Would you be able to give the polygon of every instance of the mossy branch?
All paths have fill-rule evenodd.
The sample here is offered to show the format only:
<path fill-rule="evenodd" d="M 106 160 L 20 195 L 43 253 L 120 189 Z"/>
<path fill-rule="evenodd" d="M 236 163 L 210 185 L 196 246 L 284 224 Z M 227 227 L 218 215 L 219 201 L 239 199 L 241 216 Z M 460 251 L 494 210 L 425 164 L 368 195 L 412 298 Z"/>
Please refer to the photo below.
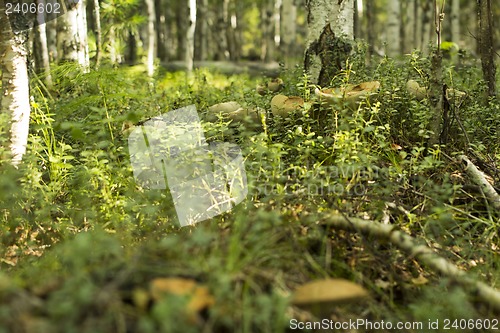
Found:
<path fill-rule="evenodd" d="M 435 253 L 432 249 L 424 245 L 418 244 L 415 239 L 397 228 L 393 225 L 382 224 L 372 220 L 366 220 L 358 218 L 345 217 L 339 214 L 330 214 L 325 216 L 322 222 L 334 228 L 354 232 L 359 232 L 380 239 L 387 240 L 417 260 L 443 275 L 457 282 L 466 290 L 475 295 L 480 301 L 485 303 L 500 313 L 500 292 L 484 283 L 476 280 L 449 261 Z"/>
<path fill-rule="evenodd" d="M 484 174 L 464 155 L 458 156 L 459 161 L 465 163 L 465 171 L 472 181 L 478 185 L 483 193 L 485 197 L 494 209 L 500 211 L 500 196 L 495 190 L 492 185 L 488 182 Z"/>

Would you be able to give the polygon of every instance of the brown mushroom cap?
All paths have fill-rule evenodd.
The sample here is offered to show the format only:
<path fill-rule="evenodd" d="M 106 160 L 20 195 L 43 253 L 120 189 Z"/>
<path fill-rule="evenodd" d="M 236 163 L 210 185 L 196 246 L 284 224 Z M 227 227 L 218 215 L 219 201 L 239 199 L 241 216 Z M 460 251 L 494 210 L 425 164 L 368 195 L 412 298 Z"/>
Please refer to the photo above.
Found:
<path fill-rule="evenodd" d="M 319 98 L 320 100 L 328 103 L 332 105 L 338 103 L 342 101 L 346 101 L 350 104 L 355 105 L 364 99 L 372 95 L 376 95 L 380 87 L 380 81 L 370 81 L 368 82 L 363 82 L 359 84 L 355 85 L 350 84 L 344 87 L 338 88 L 326 88 L 320 89 L 316 88 L 315 93 Z"/>
<path fill-rule="evenodd" d="M 295 96 L 276 95 L 272 98 L 271 103 L 271 110 L 274 116 L 278 116 L 285 117 L 289 113 L 300 108 L 304 105 L 304 101 L 301 97 Z"/>

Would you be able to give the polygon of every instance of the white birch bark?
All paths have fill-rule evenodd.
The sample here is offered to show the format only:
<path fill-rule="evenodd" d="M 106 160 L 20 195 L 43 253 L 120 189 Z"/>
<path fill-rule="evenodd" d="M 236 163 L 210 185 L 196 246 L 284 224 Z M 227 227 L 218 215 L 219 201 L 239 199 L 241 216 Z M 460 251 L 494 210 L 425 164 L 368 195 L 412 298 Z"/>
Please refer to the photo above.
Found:
<path fill-rule="evenodd" d="M 156 24 L 156 18 L 155 5 L 154 0 L 146 0 L 147 11 L 148 19 L 147 34 L 148 38 L 147 49 L 147 72 L 149 77 L 152 77 L 154 74 L 154 66 L 156 43 L 156 32 L 155 28 Z"/>
<path fill-rule="evenodd" d="M 10 149 L 13 165 L 19 164 L 26 150 L 29 130 L 30 104 L 29 93 L 29 83 L 27 67 L 27 59 L 26 36 L 24 32 L 14 34 L 9 23 L 9 20 L 5 13 L 5 7 L 0 3 L 0 67 L 2 75 L 2 85 L 0 99 L 0 113 L 7 114 L 10 121 Z"/>
<path fill-rule="evenodd" d="M 387 7 L 387 15 L 386 42 L 386 54 L 392 57 L 397 56 L 401 54 L 400 29 L 401 19 L 400 0 L 388 0 Z"/>
<path fill-rule="evenodd" d="M 194 43 L 195 39 L 196 17 L 196 12 L 197 8 L 196 4 L 196 0 L 188 0 L 189 11 L 188 26 L 186 36 L 186 49 L 185 56 L 186 68 L 189 74 L 192 72 L 194 65 Z"/>
<path fill-rule="evenodd" d="M 306 59 L 308 52 L 314 44 L 318 41 L 321 34 L 328 23 L 336 37 L 344 37 L 345 39 L 354 40 L 354 0 L 333 1 L 329 0 L 308 0 L 306 3 L 308 11 L 308 31 L 306 43 Z M 313 82 L 317 82 L 322 66 L 320 56 L 309 56 L 309 64 L 307 70 Z"/>
<path fill-rule="evenodd" d="M 86 18 L 85 1 L 83 0 L 66 9 L 66 13 L 58 18 L 58 32 L 57 36 L 58 42 L 58 53 L 60 53 L 60 59 L 64 61 L 76 62 L 87 72 L 89 68 L 89 55 L 87 39 L 87 25 Z"/>

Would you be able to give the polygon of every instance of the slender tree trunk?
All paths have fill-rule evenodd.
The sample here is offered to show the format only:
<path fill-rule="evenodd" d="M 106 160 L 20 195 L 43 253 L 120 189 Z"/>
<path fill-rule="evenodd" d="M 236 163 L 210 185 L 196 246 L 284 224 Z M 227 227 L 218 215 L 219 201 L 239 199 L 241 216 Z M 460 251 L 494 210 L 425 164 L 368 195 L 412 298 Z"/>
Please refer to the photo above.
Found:
<path fill-rule="evenodd" d="M 57 19 L 51 14 L 47 13 L 46 29 L 47 43 L 49 55 L 49 61 L 51 62 L 55 62 L 59 61 L 57 46 Z"/>
<path fill-rule="evenodd" d="M 208 57 L 208 38 L 209 40 L 208 31 L 208 0 L 199 0 L 197 7 L 197 17 L 195 33 L 195 60 L 206 60 Z"/>
<path fill-rule="evenodd" d="M 281 23 L 281 41 L 280 39 L 281 52 L 285 66 L 285 67 L 290 68 L 292 65 L 292 59 L 296 37 L 296 30 L 297 8 L 293 0 L 283 0 L 282 4 Z"/>
<path fill-rule="evenodd" d="M 187 0 L 189 9 L 188 26 L 186 36 L 186 49 L 185 58 L 186 66 L 188 73 L 192 72 L 194 65 L 194 42 L 196 22 L 197 17 L 196 16 L 196 0 Z"/>
<path fill-rule="evenodd" d="M 461 42 L 460 29 L 460 0 L 451 0 L 451 41 L 455 42 L 456 43 L 460 46 L 461 46 L 462 42 Z"/>
<path fill-rule="evenodd" d="M 354 28 L 353 24 L 354 8 L 354 4 L 353 0 L 344 0 L 341 2 L 326 0 L 309 0 L 306 2 L 308 11 L 308 35 L 306 45 L 306 50 L 304 60 L 304 68 L 310 76 L 312 81 L 322 86 L 326 86 L 330 84 L 331 80 L 345 67 L 347 58 L 348 58 L 352 49 L 352 41 L 354 37 Z"/>
<path fill-rule="evenodd" d="M 156 47 L 156 32 L 155 28 L 156 24 L 156 18 L 155 5 L 154 0 L 146 0 L 147 12 L 148 19 L 147 34 L 148 38 L 147 49 L 147 72 L 149 77 L 152 77 L 154 74 L 154 63 L 156 52 L 155 53 Z"/>
<path fill-rule="evenodd" d="M 387 11 L 388 18 L 387 19 L 387 23 L 386 34 L 387 32 L 386 41 L 386 54 L 392 57 L 396 56 L 401 55 L 401 47 L 400 49 L 401 42 L 400 37 L 401 19 L 401 15 L 400 0 L 388 0 Z"/>
<path fill-rule="evenodd" d="M 429 127 L 431 134 L 428 141 L 428 147 L 432 147 L 432 146 L 440 143 L 444 105 L 443 104 L 444 95 L 443 86 L 442 54 L 440 49 L 441 39 L 441 28 L 442 18 L 444 14 L 443 9 L 445 8 L 440 5 L 438 0 L 434 0 L 434 21 L 435 31 L 437 35 L 437 41 L 435 49 L 432 53 L 431 58 L 431 73 L 429 81 L 429 97 L 432 110 L 432 118 Z"/>
<path fill-rule="evenodd" d="M 5 116 L 10 121 L 9 146 L 10 156 L 14 165 L 19 164 L 26 151 L 29 129 L 30 106 L 29 91 L 29 83 L 27 67 L 27 51 L 26 47 L 27 37 L 26 31 L 17 31 L 13 32 L 7 16 L 5 12 L 5 6 L 3 2 L 0 3 L 0 65 L 2 84 L 0 95 L 0 114 Z M 23 17 L 18 16 L 15 20 Z"/>
<path fill-rule="evenodd" d="M 35 59 L 35 68 L 37 73 L 43 74 L 43 78 L 46 86 L 50 89 L 52 88 L 52 79 L 50 71 L 50 64 L 48 47 L 47 42 L 46 23 L 46 18 L 44 13 L 39 12 L 37 15 L 37 23 L 34 29 Z M 37 3 L 40 6 L 45 6 L 45 0 L 38 0 Z"/>
<path fill-rule="evenodd" d="M 99 68 L 102 55 L 102 32 L 101 28 L 100 9 L 100 5 L 99 0 L 93 0 L 94 22 L 95 27 L 96 47 L 96 51 L 95 68 L 97 69 Z"/>
<path fill-rule="evenodd" d="M 493 16 L 491 4 L 491 0 L 477 0 L 478 9 L 479 33 L 479 46 L 481 58 L 483 77 L 487 85 L 487 91 L 488 97 L 492 98 L 496 96 L 496 70 L 495 55 L 493 21 Z"/>
<path fill-rule="evenodd" d="M 215 35 L 217 39 L 217 50 L 215 56 L 216 60 L 227 60 L 231 57 L 228 49 L 227 32 L 226 34 L 228 23 L 228 0 L 217 0 L 217 18 L 216 31 Z"/>
<path fill-rule="evenodd" d="M 404 29 L 404 50 L 403 48 L 404 53 L 409 53 L 413 51 L 416 47 L 415 42 L 415 21 L 417 20 L 416 13 L 416 3 L 414 0 L 410 0 L 404 3 L 405 7 L 405 21 L 403 25 Z"/>
<path fill-rule="evenodd" d="M 421 49 L 424 54 L 429 54 L 429 47 L 431 35 L 433 30 L 432 9 L 432 1 L 424 1 L 422 9 L 422 32 Z"/>
<path fill-rule="evenodd" d="M 261 61 L 268 62 L 272 59 L 274 50 L 274 24 L 273 20 L 274 8 L 274 0 L 265 0 L 262 2 L 261 13 L 262 39 L 261 46 Z"/>
<path fill-rule="evenodd" d="M 368 56 L 370 60 L 373 55 L 374 55 L 375 41 L 375 14 L 376 16 L 375 9 L 375 5 L 373 1 L 365 1 L 366 5 L 366 29 L 367 33 L 368 51 Z"/>

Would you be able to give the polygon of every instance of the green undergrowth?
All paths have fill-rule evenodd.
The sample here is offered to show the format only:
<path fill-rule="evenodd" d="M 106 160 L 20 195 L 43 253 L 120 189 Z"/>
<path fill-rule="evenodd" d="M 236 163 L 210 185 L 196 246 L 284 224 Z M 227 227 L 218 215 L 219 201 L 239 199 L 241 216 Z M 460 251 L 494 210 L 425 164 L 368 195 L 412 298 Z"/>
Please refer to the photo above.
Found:
<path fill-rule="evenodd" d="M 55 90 L 49 92 L 34 83 L 28 153 L 17 170 L 4 161 L 0 164 L 0 332 L 289 332 L 292 317 L 307 321 L 319 320 L 310 313 L 290 305 L 294 288 L 308 281 L 329 277 L 349 279 L 364 286 L 373 297 L 356 305 L 334 308 L 328 313 L 338 321 L 361 318 L 389 322 L 492 318 L 494 314 L 471 294 L 400 251 L 393 245 L 374 239 L 335 230 L 321 222 L 325 213 L 335 212 L 393 224 L 435 250 L 478 279 L 499 288 L 499 213 L 494 211 L 462 171 L 460 164 L 448 158 L 465 151 L 475 161 L 487 161 L 482 167 L 498 184 L 500 117 L 498 102 L 479 100 L 483 93 L 479 69 L 446 67 L 446 85 L 469 93 L 466 101 L 454 110 L 457 114 L 446 145 L 428 147 L 430 108 L 426 101 L 412 100 L 404 86 L 410 77 L 425 85 L 429 77 L 427 59 L 416 53 L 397 63 L 388 58 L 370 66 L 355 58 L 331 84 L 339 85 L 376 79 L 382 83 L 378 99 L 364 102 L 355 109 L 342 105 L 330 106 L 315 103 L 313 86 L 299 68 L 281 73 L 285 84 L 282 94 L 301 96 L 307 103 L 284 119 L 271 115 L 270 106 L 271 95 L 259 96 L 254 86 L 262 80 L 242 75 L 227 76 L 201 69 L 192 74 L 163 72 L 148 80 L 141 67 L 105 68 L 86 74 L 67 64 L 54 69 Z M 180 228 L 169 190 L 146 190 L 134 182 L 127 141 L 130 129 L 155 116 L 192 104 L 197 107 L 208 142 L 232 142 L 243 150 L 249 195 L 233 210 L 191 227 Z M 199 313 L 186 313 L 188 299 L 173 296 L 160 301 L 147 296 L 151 281 L 167 277 L 191 279 L 207 288 L 214 301 Z M 212 123 L 205 121 L 209 105 L 234 100 L 244 106 L 263 110 L 258 124 L 236 123 L 222 118 Z"/>

